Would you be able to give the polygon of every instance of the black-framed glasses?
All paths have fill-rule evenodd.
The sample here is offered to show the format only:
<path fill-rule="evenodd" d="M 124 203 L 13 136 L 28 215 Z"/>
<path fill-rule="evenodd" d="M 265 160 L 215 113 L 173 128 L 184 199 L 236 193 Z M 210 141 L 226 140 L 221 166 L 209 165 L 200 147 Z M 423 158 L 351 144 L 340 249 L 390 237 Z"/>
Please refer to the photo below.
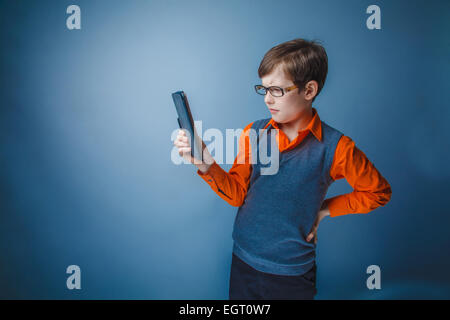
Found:
<path fill-rule="evenodd" d="M 260 94 L 261 95 L 266 95 L 268 91 L 274 97 L 280 97 L 284 95 L 287 91 L 288 92 L 293 90 L 299 87 L 296 85 L 291 86 L 286 88 L 283 88 L 276 86 L 265 87 L 261 85 L 254 85 L 256 93 Z"/>

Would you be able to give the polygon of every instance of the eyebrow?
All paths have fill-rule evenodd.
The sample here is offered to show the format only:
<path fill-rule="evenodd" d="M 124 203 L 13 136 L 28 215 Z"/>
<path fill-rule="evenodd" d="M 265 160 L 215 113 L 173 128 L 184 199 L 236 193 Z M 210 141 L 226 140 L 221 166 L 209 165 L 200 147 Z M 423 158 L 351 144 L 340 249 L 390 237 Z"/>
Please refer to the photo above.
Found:
<path fill-rule="evenodd" d="M 275 85 L 272 83 L 264 87 L 272 87 L 270 86 L 283 87 L 287 85 L 282 86 L 284 85 Z"/>

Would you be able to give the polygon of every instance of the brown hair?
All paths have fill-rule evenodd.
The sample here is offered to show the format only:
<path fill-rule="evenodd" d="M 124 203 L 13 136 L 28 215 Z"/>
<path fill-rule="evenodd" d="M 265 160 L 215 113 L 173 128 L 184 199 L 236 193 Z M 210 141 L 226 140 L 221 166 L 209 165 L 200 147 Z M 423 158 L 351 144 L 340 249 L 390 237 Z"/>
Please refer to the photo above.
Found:
<path fill-rule="evenodd" d="M 313 102 L 324 86 L 328 70 L 328 59 L 325 49 L 316 40 L 310 41 L 302 39 L 295 39 L 280 44 L 270 49 L 265 55 L 258 69 L 258 74 L 260 78 L 271 73 L 281 63 L 286 74 L 290 75 L 295 85 L 299 86 L 300 93 L 308 81 L 315 80 L 318 84 L 318 90 L 316 95 L 312 100 Z"/>

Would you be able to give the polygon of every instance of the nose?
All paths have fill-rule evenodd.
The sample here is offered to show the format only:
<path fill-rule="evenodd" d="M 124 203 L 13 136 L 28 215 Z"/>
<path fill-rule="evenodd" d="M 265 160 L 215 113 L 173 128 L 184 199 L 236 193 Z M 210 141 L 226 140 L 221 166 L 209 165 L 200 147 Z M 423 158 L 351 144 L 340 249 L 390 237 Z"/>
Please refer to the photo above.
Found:
<path fill-rule="evenodd" d="M 274 99 L 270 92 L 267 92 L 267 93 L 264 98 L 266 104 L 268 105 L 272 105 L 274 103 Z"/>

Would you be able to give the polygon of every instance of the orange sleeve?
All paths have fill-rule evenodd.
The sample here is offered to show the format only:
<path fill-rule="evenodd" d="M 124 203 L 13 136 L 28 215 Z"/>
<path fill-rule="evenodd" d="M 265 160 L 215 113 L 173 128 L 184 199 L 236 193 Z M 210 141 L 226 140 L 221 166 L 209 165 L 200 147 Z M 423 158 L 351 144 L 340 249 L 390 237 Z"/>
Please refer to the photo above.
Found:
<path fill-rule="evenodd" d="M 351 193 L 340 195 L 327 199 L 329 211 L 331 217 L 354 213 L 367 213 L 375 209 L 380 206 L 383 206 L 390 200 L 392 191 L 388 182 L 368 159 L 364 153 L 358 149 L 352 139 L 346 136 L 342 136 L 337 146 L 330 173 L 331 178 L 335 180 L 345 178 L 348 183 L 354 188 Z"/>
<path fill-rule="evenodd" d="M 252 168 L 250 156 L 251 155 L 249 137 L 248 133 L 253 123 L 253 122 L 244 128 L 239 139 L 238 154 L 231 168 L 228 173 L 215 162 L 210 167 L 206 173 L 202 173 L 199 169 L 196 173 L 206 182 L 210 185 L 210 186 L 223 200 L 227 201 L 230 205 L 238 207 L 242 205 L 246 196 Z"/>

